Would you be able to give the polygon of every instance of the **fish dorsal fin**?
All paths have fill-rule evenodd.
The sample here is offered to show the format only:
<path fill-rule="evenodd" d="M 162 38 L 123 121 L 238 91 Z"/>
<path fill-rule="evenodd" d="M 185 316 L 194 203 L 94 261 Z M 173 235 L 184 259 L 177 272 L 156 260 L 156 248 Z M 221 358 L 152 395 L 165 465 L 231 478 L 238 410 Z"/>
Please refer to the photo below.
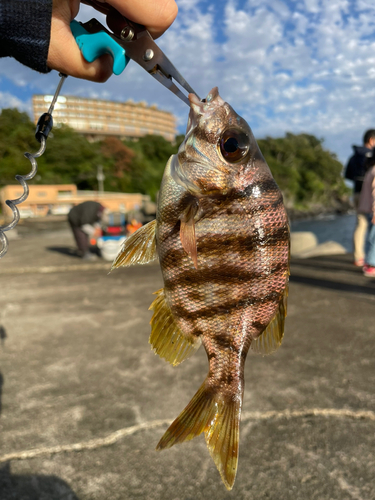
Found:
<path fill-rule="evenodd" d="M 120 267 L 126 267 L 135 264 L 146 264 L 153 261 L 157 258 L 155 230 L 156 230 L 156 220 L 153 220 L 140 228 L 128 238 L 125 241 L 119 253 L 113 262 L 111 270 Z"/>
<path fill-rule="evenodd" d="M 196 269 L 198 268 L 197 255 L 197 248 L 195 230 L 195 223 L 194 218 L 197 212 L 198 207 L 195 200 L 191 202 L 183 214 L 181 218 L 180 229 L 180 238 L 182 246 L 187 254 L 192 258 L 194 265 Z"/>
<path fill-rule="evenodd" d="M 251 346 L 252 349 L 255 353 L 264 355 L 269 354 L 277 350 L 281 345 L 284 334 L 284 329 L 285 319 L 287 315 L 287 305 L 288 287 L 286 287 L 278 308 L 276 314 L 261 335 L 256 339 L 252 341 Z"/>
<path fill-rule="evenodd" d="M 152 303 L 149 309 L 154 311 L 152 318 L 150 322 L 151 326 L 151 333 L 149 341 L 155 353 L 170 363 L 175 366 L 189 357 L 199 348 L 201 341 L 199 337 L 185 335 L 179 328 L 174 319 L 171 311 L 166 301 L 164 290 L 163 288 L 154 293 L 158 296 Z"/>

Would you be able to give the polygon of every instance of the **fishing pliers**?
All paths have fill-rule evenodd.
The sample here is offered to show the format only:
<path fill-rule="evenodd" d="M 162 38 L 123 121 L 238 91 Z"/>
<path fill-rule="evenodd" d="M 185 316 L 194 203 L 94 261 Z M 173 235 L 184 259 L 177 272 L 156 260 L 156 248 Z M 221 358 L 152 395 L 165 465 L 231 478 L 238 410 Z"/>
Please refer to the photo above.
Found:
<path fill-rule="evenodd" d="M 188 105 L 190 105 L 187 96 L 175 85 L 174 80 L 189 93 L 197 94 L 182 76 L 157 45 L 145 27 L 129 20 L 108 4 L 94 0 L 82 0 L 85 4 L 89 5 L 106 15 L 106 20 L 109 30 L 94 18 L 84 24 L 73 20 L 70 25 L 71 29 L 83 56 L 88 62 L 92 62 L 103 54 L 110 54 L 113 59 L 113 74 L 120 75 L 131 58 L 136 62 L 157 80 Z"/>

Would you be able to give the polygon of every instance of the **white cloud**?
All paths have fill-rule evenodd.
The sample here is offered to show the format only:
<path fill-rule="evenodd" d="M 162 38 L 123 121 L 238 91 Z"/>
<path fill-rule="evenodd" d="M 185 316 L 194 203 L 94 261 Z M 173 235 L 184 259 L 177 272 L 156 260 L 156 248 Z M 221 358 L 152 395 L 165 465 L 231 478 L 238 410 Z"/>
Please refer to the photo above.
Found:
<path fill-rule="evenodd" d="M 304 0 L 305 7 L 307 12 L 312 13 L 318 13 L 320 10 L 320 3 L 322 3 L 318 0 Z"/>
<path fill-rule="evenodd" d="M 29 101 L 25 102 L 8 92 L 1 92 L 0 90 L 0 109 L 7 108 L 16 108 L 20 110 L 20 111 L 24 111 L 30 114 L 31 116 L 31 101 Z"/>

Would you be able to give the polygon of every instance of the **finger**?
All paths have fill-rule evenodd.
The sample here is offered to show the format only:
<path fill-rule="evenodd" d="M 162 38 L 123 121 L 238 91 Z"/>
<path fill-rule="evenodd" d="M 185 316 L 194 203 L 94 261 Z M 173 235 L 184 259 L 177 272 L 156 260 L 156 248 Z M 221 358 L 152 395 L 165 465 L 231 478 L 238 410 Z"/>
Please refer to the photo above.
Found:
<path fill-rule="evenodd" d="M 156 38 L 162 35 L 173 22 L 177 15 L 178 9 L 175 0 L 134 0 L 130 1 L 120 0 L 107 0 L 107 2 L 120 12 L 123 15 L 133 21 L 146 26 L 153 38 Z"/>
<path fill-rule="evenodd" d="M 111 56 L 106 54 L 97 59 L 91 63 L 87 62 L 82 55 L 74 38 L 68 26 L 62 20 L 56 19 L 52 19 L 51 39 L 47 62 L 48 67 L 71 76 L 97 82 L 104 82 L 111 76 L 113 61 Z"/>

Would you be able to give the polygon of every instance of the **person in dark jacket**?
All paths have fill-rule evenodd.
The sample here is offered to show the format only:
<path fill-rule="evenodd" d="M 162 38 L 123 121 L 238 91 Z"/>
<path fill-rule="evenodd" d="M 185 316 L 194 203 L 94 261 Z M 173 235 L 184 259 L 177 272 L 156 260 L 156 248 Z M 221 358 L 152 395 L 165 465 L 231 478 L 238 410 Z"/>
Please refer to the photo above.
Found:
<path fill-rule="evenodd" d="M 363 181 L 366 171 L 366 159 L 372 156 L 375 145 L 375 129 L 370 129 L 365 132 L 363 139 L 363 146 L 353 146 L 354 153 L 348 162 L 345 172 L 345 178 L 354 182 L 353 194 L 354 196 L 354 204 L 357 211 L 357 220 L 353 235 L 354 255 L 354 265 L 362 267 L 364 264 L 365 248 L 365 243 L 368 226 L 368 221 L 366 215 L 358 212 L 358 204 Z"/>
<path fill-rule="evenodd" d="M 87 201 L 73 207 L 68 214 L 68 220 L 72 230 L 78 249 L 78 253 L 83 259 L 92 260 L 96 258 L 96 256 L 90 252 L 90 238 L 94 236 L 99 236 L 101 224 L 105 208 L 100 203 L 92 201 Z"/>

